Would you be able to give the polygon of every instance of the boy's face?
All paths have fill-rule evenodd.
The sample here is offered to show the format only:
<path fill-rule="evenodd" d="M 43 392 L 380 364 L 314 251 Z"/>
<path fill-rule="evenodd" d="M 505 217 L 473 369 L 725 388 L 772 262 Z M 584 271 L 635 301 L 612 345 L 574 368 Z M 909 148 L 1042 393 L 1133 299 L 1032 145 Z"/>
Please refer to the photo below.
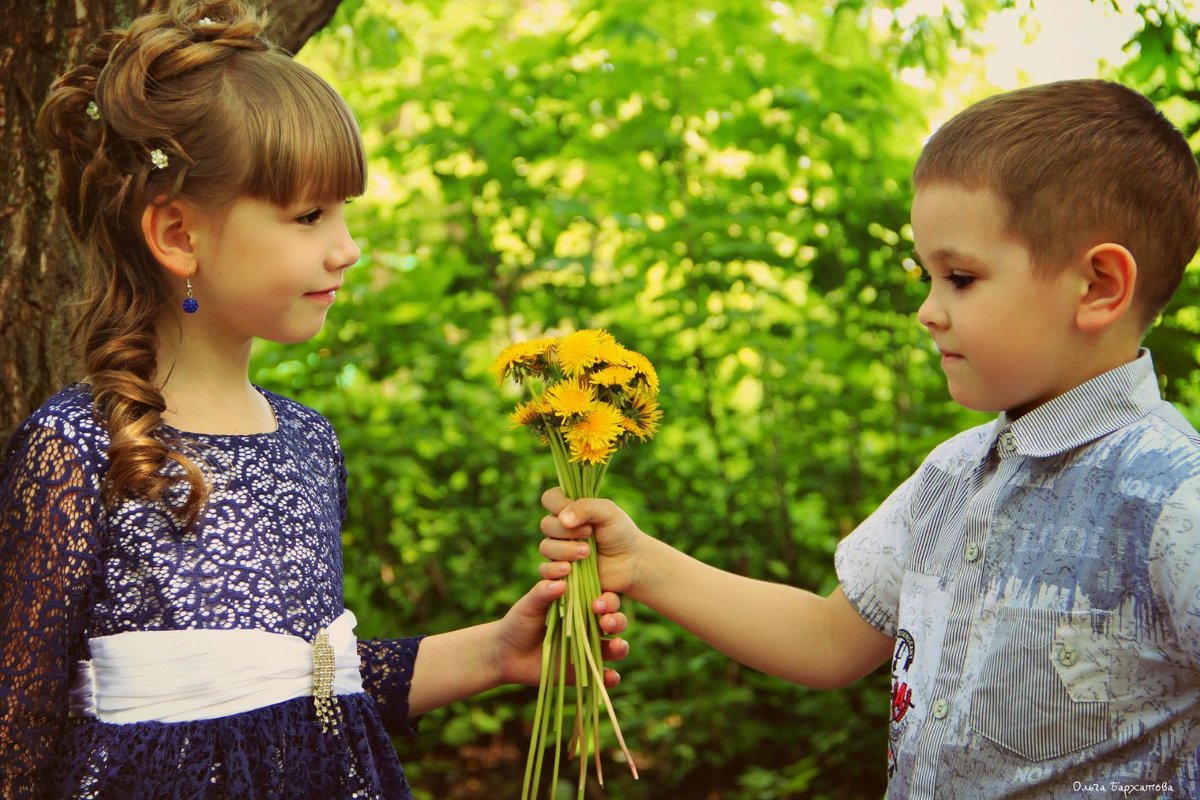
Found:
<path fill-rule="evenodd" d="M 1021 414 L 1072 388 L 1077 383 L 1071 357 L 1077 354 L 1073 333 L 1079 284 L 1070 268 L 1046 277 L 1035 277 L 1029 250 L 1004 230 L 1004 209 L 991 190 L 969 190 L 953 184 L 936 184 L 919 187 L 914 199 L 911 216 L 916 251 L 930 278 L 930 291 L 917 316 L 930 332 L 938 348 L 951 396 L 960 404 L 975 410 Z"/>

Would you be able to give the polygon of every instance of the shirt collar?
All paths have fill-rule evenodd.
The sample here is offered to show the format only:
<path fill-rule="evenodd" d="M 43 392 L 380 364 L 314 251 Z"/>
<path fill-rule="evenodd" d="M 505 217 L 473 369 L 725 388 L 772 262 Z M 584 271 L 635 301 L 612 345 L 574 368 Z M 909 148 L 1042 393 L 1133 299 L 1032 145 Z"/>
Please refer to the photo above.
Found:
<path fill-rule="evenodd" d="M 985 456 L 994 446 L 1002 459 L 1014 455 L 1040 457 L 1057 455 L 1096 440 L 1141 418 L 1161 400 L 1150 351 L 1141 347 L 1135 360 L 1085 382 L 1014 420 L 1005 411 L 997 418 L 986 441 Z"/>

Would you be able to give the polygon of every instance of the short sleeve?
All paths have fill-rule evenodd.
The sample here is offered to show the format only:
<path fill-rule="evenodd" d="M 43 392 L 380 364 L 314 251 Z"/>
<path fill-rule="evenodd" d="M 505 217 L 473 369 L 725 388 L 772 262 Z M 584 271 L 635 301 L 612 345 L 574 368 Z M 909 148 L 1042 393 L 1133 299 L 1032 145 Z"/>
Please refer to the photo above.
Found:
<path fill-rule="evenodd" d="M 100 482 L 71 423 L 60 418 L 41 423 L 35 419 L 26 423 L 11 440 L 4 457 L 0 494 L 0 605 L 0 636 L 5 645 L 0 650 L 0 798 L 31 798 L 32 788 L 46 782 L 41 776 L 49 769 L 61 733 L 68 720 L 70 663 L 84 657 L 81 615 L 97 558 L 97 534 L 100 509 Z"/>
<path fill-rule="evenodd" d="M 1154 527 L 1149 554 L 1149 572 L 1169 616 L 1185 664 L 1200 672 L 1200 474 L 1183 482 L 1164 503 Z"/>
<path fill-rule="evenodd" d="M 374 698 L 387 731 L 395 734 L 412 735 L 418 731 L 419 719 L 409 718 L 409 695 L 417 653 L 422 636 L 408 638 L 392 639 L 375 639 L 358 643 L 364 691 Z"/>
<path fill-rule="evenodd" d="M 902 484 L 864 521 L 838 545 L 835 556 L 836 571 L 845 596 L 871 626 L 890 637 L 896 636 L 905 560 L 904 555 L 911 525 L 910 500 L 917 477 L 913 476 Z"/>

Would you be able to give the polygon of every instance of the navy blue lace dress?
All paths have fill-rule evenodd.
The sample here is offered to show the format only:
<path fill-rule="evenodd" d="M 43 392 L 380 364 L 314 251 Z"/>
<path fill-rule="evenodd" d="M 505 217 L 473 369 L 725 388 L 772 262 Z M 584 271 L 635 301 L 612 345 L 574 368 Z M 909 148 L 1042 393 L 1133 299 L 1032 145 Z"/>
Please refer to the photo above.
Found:
<path fill-rule="evenodd" d="M 389 800 L 412 797 L 388 733 L 412 733 L 407 697 L 419 638 L 359 641 L 364 693 L 339 696 L 341 731 L 335 736 L 322 732 L 309 697 L 212 720 L 118 724 L 67 716 L 72 665 L 89 658 L 88 637 L 143 630 L 251 628 L 311 638 L 343 611 L 341 527 L 345 511 L 345 467 L 335 433 L 324 417 L 294 401 L 264 391 L 278 418 L 277 432 L 232 437 L 183 433 L 164 425 L 163 435 L 177 438 L 201 459 L 214 489 L 196 531 L 181 534 L 165 506 L 130 500 L 106 509 L 100 491 L 107 467 L 108 436 L 93 415 L 91 388 L 80 384 L 63 389 L 34 414 L 9 440 L 0 470 L 0 798 L 273 798 L 383 798 Z"/>

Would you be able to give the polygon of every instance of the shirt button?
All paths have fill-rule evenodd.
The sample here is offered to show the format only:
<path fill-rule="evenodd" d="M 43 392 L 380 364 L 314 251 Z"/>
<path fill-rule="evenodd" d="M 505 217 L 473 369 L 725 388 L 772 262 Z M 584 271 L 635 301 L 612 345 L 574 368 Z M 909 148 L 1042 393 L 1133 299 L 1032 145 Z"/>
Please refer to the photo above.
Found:
<path fill-rule="evenodd" d="M 998 448 L 1001 453 L 1006 455 L 1010 455 L 1016 452 L 1017 446 L 1015 436 L 1011 431 L 1007 430 L 1001 433 L 998 442 Z"/>
<path fill-rule="evenodd" d="M 1061 664 L 1066 667 L 1070 667 L 1077 663 L 1079 654 L 1077 650 L 1069 645 L 1065 645 L 1059 650 L 1058 659 Z"/>
<path fill-rule="evenodd" d="M 934 718 L 940 720 L 946 717 L 949 711 L 949 704 L 947 700 L 943 699 L 938 699 L 934 704 L 932 708 L 932 713 Z"/>
<path fill-rule="evenodd" d="M 972 562 L 976 561 L 980 554 L 980 549 L 978 544 L 974 542 L 970 542 L 965 546 L 964 556 L 968 562 Z"/>

